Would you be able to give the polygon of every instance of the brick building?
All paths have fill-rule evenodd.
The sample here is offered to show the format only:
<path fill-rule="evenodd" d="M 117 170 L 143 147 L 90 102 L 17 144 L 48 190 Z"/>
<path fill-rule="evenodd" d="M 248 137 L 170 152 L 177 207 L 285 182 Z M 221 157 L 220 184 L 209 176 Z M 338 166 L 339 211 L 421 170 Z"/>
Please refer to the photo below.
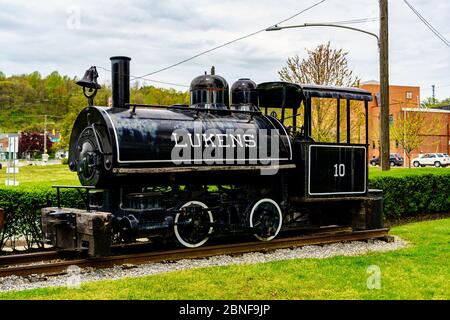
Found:
<path fill-rule="evenodd" d="M 450 110 L 440 109 L 428 109 L 420 108 L 420 87 L 416 86 L 405 86 L 391 85 L 389 91 L 390 97 L 389 101 L 390 107 L 390 111 L 389 120 L 391 125 L 400 118 L 404 117 L 413 112 L 420 112 L 424 113 L 424 123 L 437 125 L 437 128 L 431 128 L 425 125 L 420 133 L 425 138 L 422 146 L 412 152 L 412 158 L 416 156 L 420 153 L 438 152 L 445 153 L 449 153 L 450 143 L 449 131 L 450 119 Z M 379 141 L 380 113 L 380 86 L 378 82 L 374 81 L 361 83 L 361 88 L 370 91 L 374 97 L 373 101 L 369 103 L 369 141 L 370 145 L 369 152 L 369 159 L 374 156 L 378 156 L 380 145 Z M 405 157 L 404 151 L 396 142 L 395 140 L 391 139 L 390 148 L 391 153 L 397 153 Z M 407 166 L 407 159 L 405 158 L 405 166 Z"/>

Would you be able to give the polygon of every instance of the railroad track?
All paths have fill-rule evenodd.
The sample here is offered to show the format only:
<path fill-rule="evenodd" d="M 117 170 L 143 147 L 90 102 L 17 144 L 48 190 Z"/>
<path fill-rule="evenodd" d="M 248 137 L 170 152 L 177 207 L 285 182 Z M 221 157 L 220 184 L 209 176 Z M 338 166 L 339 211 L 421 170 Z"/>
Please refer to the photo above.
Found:
<path fill-rule="evenodd" d="M 81 268 L 91 267 L 98 268 L 104 268 L 127 264 L 138 264 L 174 261 L 185 259 L 190 259 L 203 258 L 220 255 L 231 255 L 242 254 L 250 252 L 266 252 L 278 249 L 299 247 L 307 245 L 319 245 L 347 241 L 351 241 L 387 238 L 389 229 L 376 229 L 378 230 L 356 231 L 351 232 L 345 231 L 341 231 L 310 235 L 275 239 L 269 242 L 250 242 L 231 244 L 212 245 L 193 249 L 177 249 L 166 251 L 157 251 L 133 254 L 125 254 L 94 258 L 82 258 L 62 260 L 60 255 L 55 251 L 0 257 L 0 277 L 15 275 L 18 276 L 25 276 L 33 274 L 58 275 L 66 273 L 68 267 L 75 265 Z"/>

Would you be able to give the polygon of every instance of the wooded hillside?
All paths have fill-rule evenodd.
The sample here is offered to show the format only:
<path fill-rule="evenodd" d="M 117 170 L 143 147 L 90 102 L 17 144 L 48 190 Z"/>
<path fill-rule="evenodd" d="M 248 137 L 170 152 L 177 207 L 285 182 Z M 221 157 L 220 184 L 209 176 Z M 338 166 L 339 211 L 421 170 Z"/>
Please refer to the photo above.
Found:
<path fill-rule="evenodd" d="M 47 115 L 47 130 L 61 132 L 62 138 L 62 147 L 66 144 L 69 137 L 72 125 L 79 111 L 86 106 L 86 100 L 83 95 L 80 87 L 75 84 L 78 79 L 61 75 L 56 71 L 44 77 L 38 72 L 20 75 L 6 76 L 0 70 L 0 133 L 31 132 L 43 132 L 45 115 Z M 188 103 L 189 97 L 188 92 L 182 92 L 171 89 L 162 89 L 151 86 L 140 86 L 138 82 L 133 82 L 131 89 L 131 101 L 136 103 L 157 104 L 167 105 Z M 110 86 L 102 84 L 102 88 L 98 93 L 95 99 L 95 104 L 107 106 L 111 91 Z"/>

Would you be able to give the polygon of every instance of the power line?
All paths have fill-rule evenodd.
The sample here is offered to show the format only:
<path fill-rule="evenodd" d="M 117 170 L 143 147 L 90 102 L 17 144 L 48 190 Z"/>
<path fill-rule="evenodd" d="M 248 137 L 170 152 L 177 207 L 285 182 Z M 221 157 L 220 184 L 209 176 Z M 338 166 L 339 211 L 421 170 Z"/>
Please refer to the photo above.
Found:
<path fill-rule="evenodd" d="M 300 15 L 305 12 L 310 10 L 326 1 L 327 0 L 322 0 L 302 10 L 287 18 L 282 20 L 277 23 L 259 30 L 243 36 L 227 42 L 207 50 L 201 52 L 190 57 L 173 64 L 157 70 L 146 74 L 140 77 L 136 77 L 137 79 L 153 75 L 167 70 L 197 58 L 201 56 L 216 50 L 237 42 L 248 38 L 263 32 L 268 28 L 281 24 L 290 20 Z"/>
<path fill-rule="evenodd" d="M 248 38 L 263 32 L 268 28 L 264 28 L 222 44 L 212 48 L 199 53 L 186 59 L 180 61 L 176 63 L 157 70 L 146 74 L 142 76 L 129 75 L 132 81 L 140 79 L 161 84 L 171 85 L 181 87 L 189 87 L 188 85 L 176 83 L 168 82 L 153 79 L 145 78 L 148 76 L 156 74 L 169 69 L 175 67 L 211 52 L 229 45 Z M 271 27 L 276 26 L 283 23 L 288 21 L 296 17 L 305 12 L 310 10 L 326 1 L 327 0 L 322 0 L 302 10 L 287 18 L 282 20 L 275 24 L 270 26 Z M 373 17 L 369 18 L 365 18 L 332 22 L 338 24 L 353 24 L 371 22 L 380 20 L 378 17 Z M 111 70 L 101 66 L 97 67 L 106 71 L 111 72 Z"/>
<path fill-rule="evenodd" d="M 161 81 L 159 80 L 149 79 L 144 76 L 137 76 L 129 75 L 132 81 L 140 79 L 144 80 L 161 84 L 171 85 L 181 87 L 189 87 L 188 85 L 175 83 Z M 109 72 L 112 72 L 112 70 L 106 68 L 101 66 L 97 66 L 97 68 L 102 69 Z"/>
<path fill-rule="evenodd" d="M 408 6 L 421 21 L 438 37 L 443 43 L 449 47 L 450 47 L 450 41 L 447 40 L 444 35 L 443 35 L 428 22 L 407 0 L 404 0 L 404 1 Z"/>
<path fill-rule="evenodd" d="M 267 29 L 265 28 L 230 41 L 223 44 L 204 51 L 197 54 L 193 56 L 168 66 L 144 75 L 142 76 L 137 76 L 129 75 L 132 81 L 140 79 L 161 84 L 171 85 L 181 87 L 189 87 L 188 85 L 180 84 L 176 83 L 166 82 L 158 80 L 146 78 L 151 75 L 164 71 L 192 60 L 198 57 L 224 47 L 226 46 L 245 39 L 263 32 Z M 281 24 L 288 21 L 313 8 L 317 6 L 326 1 L 327 0 L 322 0 L 318 2 L 277 23 L 277 24 Z M 111 70 L 107 68 L 101 66 L 97 66 L 97 68 L 102 69 L 106 71 L 111 72 Z"/>
<path fill-rule="evenodd" d="M 190 87 L 187 85 L 162 81 L 158 80 L 145 78 L 147 77 L 167 70 L 192 60 L 206 54 L 229 45 L 248 38 L 263 32 L 268 28 L 264 28 L 222 44 L 212 48 L 199 53 L 186 59 L 180 61 L 176 63 L 157 70 L 146 74 L 142 76 L 136 76 L 130 75 L 131 81 L 139 79 L 147 80 L 148 81 L 162 84 L 171 85 L 182 87 Z M 271 27 L 281 24 L 290 20 L 298 16 L 303 13 L 312 9 L 317 6 L 326 1 L 327 0 L 322 0 L 302 10 L 287 18 L 282 20 L 275 24 L 270 26 Z M 371 22 L 380 20 L 378 17 L 373 17 L 367 18 L 348 20 L 340 21 L 333 23 L 340 24 L 353 24 Z M 104 67 L 99 66 L 98 68 L 111 72 L 112 71 Z"/>

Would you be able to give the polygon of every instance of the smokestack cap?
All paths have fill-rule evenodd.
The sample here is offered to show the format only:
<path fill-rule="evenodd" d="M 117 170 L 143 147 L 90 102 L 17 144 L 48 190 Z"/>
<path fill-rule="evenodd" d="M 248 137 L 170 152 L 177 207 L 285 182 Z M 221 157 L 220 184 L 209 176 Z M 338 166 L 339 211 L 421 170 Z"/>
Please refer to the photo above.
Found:
<path fill-rule="evenodd" d="M 131 59 L 130 57 L 124 56 L 114 56 L 109 59 L 111 60 L 126 60 L 130 61 Z"/>

